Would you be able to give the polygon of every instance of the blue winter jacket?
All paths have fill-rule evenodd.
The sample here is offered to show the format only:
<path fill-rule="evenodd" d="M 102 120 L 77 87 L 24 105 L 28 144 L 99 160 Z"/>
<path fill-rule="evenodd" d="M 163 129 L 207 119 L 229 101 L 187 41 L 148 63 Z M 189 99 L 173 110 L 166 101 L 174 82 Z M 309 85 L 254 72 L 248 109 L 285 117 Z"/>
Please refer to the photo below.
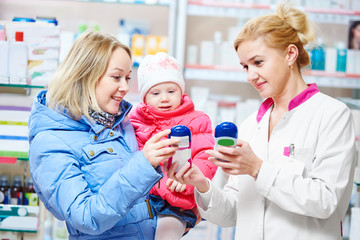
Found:
<path fill-rule="evenodd" d="M 70 235 L 69 239 L 153 239 L 157 220 L 149 217 L 150 213 L 147 202 L 148 192 L 163 175 L 160 168 L 154 169 L 144 156 L 142 152 L 138 151 L 138 147 L 133 128 L 129 121 L 125 118 L 131 108 L 131 104 L 123 100 L 120 106 L 123 112 L 111 130 L 84 117 L 77 121 L 72 119 L 68 116 L 49 109 L 46 105 L 46 90 L 42 90 L 38 95 L 34 102 L 29 120 L 29 134 L 30 148 L 29 153 L 30 169 L 34 182 L 35 189 L 47 209 L 57 218 L 65 221 Z"/>

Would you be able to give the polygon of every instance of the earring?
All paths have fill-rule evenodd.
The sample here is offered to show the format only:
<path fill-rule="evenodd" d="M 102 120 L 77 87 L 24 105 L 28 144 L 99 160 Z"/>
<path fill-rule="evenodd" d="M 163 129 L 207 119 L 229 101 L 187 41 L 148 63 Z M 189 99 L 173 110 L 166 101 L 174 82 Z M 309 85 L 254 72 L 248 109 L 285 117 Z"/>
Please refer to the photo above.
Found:
<path fill-rule="evenodd" d="M 293 69 L 293 65 L 291 64 L 288 66 L 292 69 Z"/>

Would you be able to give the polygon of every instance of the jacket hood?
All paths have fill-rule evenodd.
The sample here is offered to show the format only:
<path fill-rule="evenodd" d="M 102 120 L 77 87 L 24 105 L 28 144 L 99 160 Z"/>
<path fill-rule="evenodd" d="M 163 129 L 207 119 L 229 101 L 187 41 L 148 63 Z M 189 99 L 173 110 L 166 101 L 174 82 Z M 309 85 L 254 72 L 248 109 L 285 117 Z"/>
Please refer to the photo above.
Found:
<path fill-rule="evenodd" d="M 96 121 L 91 122 L 86 116 L 82 116 L 80 120 L 75 120 L 70 117 L 66 112 L 62 113 L 55 111 L 52 109 L 48 108 L 47 103 L 46 96 L 47 90 L 42 90 L 37 96 L 34 100 L 29 119 L 29 142 L 39 133 L 44 131 L 53 130 L 69 130 L 88 131 L 92 128 L 96 133 L 104 129 L 104 126 L 95 122 Z M 119 104 L 123 112 L 119 117 L 115 123 L 113 127 L 119 124 L 129 112 L 132 106 L 131 104 L 124 100 Z"/>

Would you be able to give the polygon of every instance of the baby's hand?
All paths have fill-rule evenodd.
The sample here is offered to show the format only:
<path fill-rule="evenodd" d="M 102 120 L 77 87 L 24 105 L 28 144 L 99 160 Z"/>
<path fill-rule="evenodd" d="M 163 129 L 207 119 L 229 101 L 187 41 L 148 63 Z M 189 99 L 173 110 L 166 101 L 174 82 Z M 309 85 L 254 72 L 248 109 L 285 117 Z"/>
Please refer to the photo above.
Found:
<path fill-rule="evenodd" d="M 168 178 L 166 184 L 167 188 L 172 192 L 183 192 L 186 188 L 186 184 L 182 184 L 174 180 L 175 179 Z"/>

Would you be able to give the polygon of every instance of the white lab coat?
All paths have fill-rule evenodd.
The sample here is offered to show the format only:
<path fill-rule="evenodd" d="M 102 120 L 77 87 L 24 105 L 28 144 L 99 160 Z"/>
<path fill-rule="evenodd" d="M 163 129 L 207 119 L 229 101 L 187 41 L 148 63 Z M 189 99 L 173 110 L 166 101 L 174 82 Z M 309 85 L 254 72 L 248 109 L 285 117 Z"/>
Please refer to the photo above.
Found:
<path fill-rule="evenodd" d="M 239 128 L 239 138 L 248 142 L 257 156 L 264 161 L 256 181 L 248 175 L 231 176 L 223 191 L 212 183 L 209 193 L 201 194 L 196 191 L 195 195 L 201 216 L 216 224 L 223 226 L 236 226 L 236 232 L 235 239 L 254 240 L 262 239 L 269 240 L 336 240 L 341 239 L 341 223 L 348 207 L 352 188 L 355 160 L 356 156 L 354 126 L 351 112 L 344 103 L 318 92 L 309 98 L 284 114 L 281 119 L 273 130 L 269 142 L 268 137 L 269 118 L 272 106 L 267 109 L 258 123 L 255 114 L 248 118 Z M 295 149 L 293 157 L 284 157 L 284 148 L 294 143 Z M 298 167 L 291 163 L 304 164 L 304 170 Z"/>

